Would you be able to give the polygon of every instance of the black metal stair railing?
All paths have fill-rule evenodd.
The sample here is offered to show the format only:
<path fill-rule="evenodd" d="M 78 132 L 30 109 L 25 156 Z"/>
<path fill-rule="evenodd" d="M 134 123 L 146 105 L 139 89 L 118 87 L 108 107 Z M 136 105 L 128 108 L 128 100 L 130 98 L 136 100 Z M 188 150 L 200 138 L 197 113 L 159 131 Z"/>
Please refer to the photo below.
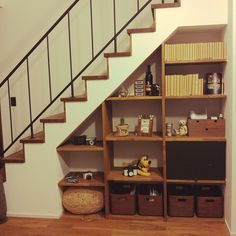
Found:
<path fill-rule="evenodd" d="M 1 89 L 5 84 L 7 87 L 7 91 L 9 103 L 9 111 L 10 133 L 11 142 L 4 150 L 1 154 L 0 158 L 3 158 L 4 155 L 23 134 L 29 129 L 30 129 L 31 138 L 33 138 L 35 133 L 34 130 L 34 124 L 40 117 L 70 86 L 71 88 L 71 96 L 74 97 L 74 83 L 82 74 L 98 57 L 108 46 L 114 42 L 114 51 L 117 52 L 117 38 L 121 33 L 153 0 L 148 0 L 141 6 L 140 2 L 141 1 L 137 0 L 137 10 L 133 16 L 118 30 L 117 29 L 116 20 L 117 16 L 116 5 L 116 0 L 113 0 L 113 13 L 114 35 L 95 55 L 94 44 L 94 36 L 93 7 L 93 0 L 88 0 L 90 12 L 90 20 L 91 42 L 91 58 L 85 66 L 73 77 L 72 58 L 71 35 L 71 29 L 70 14 L 71 10 L 75 7 L 80 0 L 75 0 L 71 5 L 52 26 L 40 39 L 32 48 L 22 59 L 6 77 L 0 84 Z M 50 54 L 49 35 L 62 20 L 66 18 L 67 17 L 68 36 L 69 48 L 70 81 L 53 99 L 52 95 L 52 91 Z M 32 112 L 32 105 L 31 90 L 30 83 L 31 83 L 29 63 L 29 57 L 39 46 L 39 45 L 46 40 L 47 61 L 48 71 L 48 75 L 49 97 L 50 101 L 46 107 L 34 118 L 33 119 Z M 13 120 L 10 100 L 11 96 L 11 92 L 10 81 L 13 75 L 19 68 L 19 67 L 26 62 L 27 76 L 28 104 L 29 108 L 29 119 L 30 123 L 23 129 L 17 137 L 14 137 L 13 130 Z"/>

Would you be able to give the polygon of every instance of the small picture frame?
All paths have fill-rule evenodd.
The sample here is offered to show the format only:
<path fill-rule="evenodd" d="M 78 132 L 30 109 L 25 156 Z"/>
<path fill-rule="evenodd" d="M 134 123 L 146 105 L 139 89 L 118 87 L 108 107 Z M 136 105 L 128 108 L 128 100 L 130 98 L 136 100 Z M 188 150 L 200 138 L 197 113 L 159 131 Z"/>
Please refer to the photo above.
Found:
<path fill-rule="evenodd" d="M 152 115 L 139 115 L 138 118 L 137 135 L 140 136 L 152 136 L 153 130 L 153 120 L 154 116 Z"/>

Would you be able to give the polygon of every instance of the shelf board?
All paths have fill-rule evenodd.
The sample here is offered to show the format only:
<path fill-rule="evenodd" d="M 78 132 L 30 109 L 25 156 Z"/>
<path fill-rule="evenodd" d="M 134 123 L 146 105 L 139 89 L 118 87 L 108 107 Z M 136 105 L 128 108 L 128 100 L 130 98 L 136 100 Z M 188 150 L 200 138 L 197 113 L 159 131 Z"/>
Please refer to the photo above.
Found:
<path fill-rule="evenodd" d="M 164 139 L 168 142 L 183 141 L 201 141 L 203 142 L 210 141 L 208 142 L 212 141 L 225 142 L 226 140 L 226 138 L 224 137 L 197 137 L 181 136 L 177 136 L 167 137 L 167 135 Z"/>
<path fill-rule="evenodd" d="M 167 183 L 186 183 L 201 184 L 224 184 L 227 182 L 224 180 L 184 180 L 180 179 L 182 180 L 178 179 L 167 179 Z"/>
<path fill-rule="evenodd" d="M 161 100 L 162 98 L 162 96 L 129 96 L 127 97 L 110 97 L 105 100 L 108 101 L 135 101 L 150 100 Z"/>
<path fill-rule="evenodd" d="M 163 182 L 163 177 L 162 170 L 161 168 L 159 169 L 155 169 L 151 170 L 151 175 L 148 177 L 143 176 L 139 175 L 131 177 L 127 177 L 123 175 L 122 170 L 123 169 L 116 170 L 112 170 L 108 175 L 107 179 L 111 181 L 131 182 Z"/>
<path fill-rule="evenodd" d="M 93 179 L 89 180 L 84 180 L 83 177 L 82 172 L 69 172 L 65 177 L 69 176 L 74 175 L 78 176 L 80 180 L 80 182 L 76 183 L 70 183 L 68 182 L 63 178 L 58 184 L 59 187 L 79 187 L 86 186 L 90 187 L 99 186 L 104 186 L 104 173 L 102 172 L 93 172 Z"/>
<path fill-rule="evenodd" d="M 227 59 L 208 59 L 206 60 L 192 60 L 176 61 L 165 61 L 166 66 L 167 65 L 171 65 L 186 64 L 202 64 L 217 63 L 226 63 L 227 61 Z"/>
<path fill-rule="evenodd" d="M 81 145 L 67 144 L 57 147 L 57 151 L 60 152 L 75 152 L 82 151 L 97 152 L 101 151 L 102 152 L 104 150 L 102 144 L 102 142 L 96 142 L 96 145 L 91 146 L 89 145 Z"/>
<path fill-rule="evenodd" d="M 106 136 L 106 141 L 162 141 L 163 139 L 163 138 L 160 133 L 153 133 L 153 135 L 151 136 L 138 136 L 131 132 L 130 132 L 128 136 L 118 137 L 120 136 L 116 136 L 114 135 L 116 134 L 112 133 Z"/>
<path fill-rule="evenodd" d="M 222 94 L 217 94 L 215 95 L 202 95 L 186 96 L 166 96 L 165 99 L 226 99 L 227 97 L 226 95 Z"/>

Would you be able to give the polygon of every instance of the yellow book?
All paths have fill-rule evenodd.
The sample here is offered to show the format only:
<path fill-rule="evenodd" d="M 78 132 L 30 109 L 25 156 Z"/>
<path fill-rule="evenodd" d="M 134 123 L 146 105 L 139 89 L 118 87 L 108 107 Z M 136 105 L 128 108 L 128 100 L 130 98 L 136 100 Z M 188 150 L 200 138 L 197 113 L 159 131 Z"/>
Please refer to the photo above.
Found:
<path fill-rule="evenodd" d="M 179 81 L 180 83 L 179 79 L 179 75 L 176 75 L 176 96 L 180 96 L 180 92 Z"/>
<path fill-rule="evenodd" d="M 224 48 L 223 53 L 224 51 L 223 55 L 223 59 L 227 59 L 227 47 L 226 43 L 223 43 Z"/>
<path fill-rule="evenodd" d="M 188 78 L 189 76 L 188 81 L 189 79 L 189 94 L 191 97 L 192 93 L 192 89 L 193 79 L 192 74 L 189 74 Z"/>

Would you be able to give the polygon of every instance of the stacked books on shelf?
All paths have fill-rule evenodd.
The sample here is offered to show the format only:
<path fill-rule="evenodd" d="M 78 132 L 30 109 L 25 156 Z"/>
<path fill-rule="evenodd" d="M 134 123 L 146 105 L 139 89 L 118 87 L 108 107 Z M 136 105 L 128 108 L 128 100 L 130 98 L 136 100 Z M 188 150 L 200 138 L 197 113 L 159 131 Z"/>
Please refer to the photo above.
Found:
<path fill-rule="evenodd" d="M 226 59 L 226 44 L 223 42 L 207 42 L 203 43 L 194 43 L 172 44 L 165 44 L 164 51 L 165 49 L 165 62 L 187 61 L 208 60 Z"/>
<path fill-rule="evenodd" d="M 190 96 L 203 95 L 204 93 L 204 82 L 203 78 L 199 78 L 199 75 L 197 74 L 187 74 L 185 75 L 167 75 L 165 76 L 165 80 L 166 96 Z"/>

